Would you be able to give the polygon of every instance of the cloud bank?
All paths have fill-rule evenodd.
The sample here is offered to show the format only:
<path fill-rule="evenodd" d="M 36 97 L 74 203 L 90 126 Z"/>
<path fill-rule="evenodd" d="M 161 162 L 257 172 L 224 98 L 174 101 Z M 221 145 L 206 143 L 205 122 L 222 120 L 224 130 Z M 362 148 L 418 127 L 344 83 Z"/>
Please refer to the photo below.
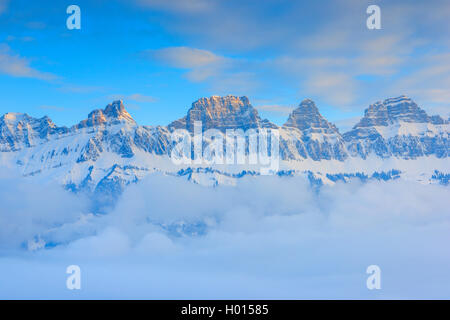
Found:
<path fill-rule="evenodd" d="M 0 231 L 1 247 L 0 272 L 3 276 L 0 298 L 30 297 L 35 298 L 202 298 L 206 299 L 229 298 L 450 298 L 450 258 L 447 246 L 450 239 L 450 210 L 447 203 L 448 187 L 401 181 L 340 184 L 314 191 L 303 177 L 262 177 L 241 179 L 236 187 L 207 188 L 178 178 L 152 174 L 144 180 L 127 188 L 112 211 L 103 215 L 89 214 L 85 199 L 78 199 L 53 186 L 43 188 L 24 181 L 1 178 L 0 199 L 2 205 Z M 65 289 L 65 268 L 71 264 L 80 265 L 82 272 L 82 290 L 76 292 Z M 382 273 L 382 290 L 369 291 L 366 287 L 366 267 L 372 264 L 380 266 Z M 48 245 L 45 249 L 27 251 L 19 244 L 37 235 Z M 32 228 L 20 229 L 29 219 L 33 219 Z"/>

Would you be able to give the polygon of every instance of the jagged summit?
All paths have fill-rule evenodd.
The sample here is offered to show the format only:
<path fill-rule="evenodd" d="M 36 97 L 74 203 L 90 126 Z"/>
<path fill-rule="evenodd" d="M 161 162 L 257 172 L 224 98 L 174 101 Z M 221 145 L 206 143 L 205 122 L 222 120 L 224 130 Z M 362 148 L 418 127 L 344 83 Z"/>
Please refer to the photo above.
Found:
<path fill-rule="evenodd" d="M 287 127 L 292 127 L 297 128 L 303 131 L 310 129 L 311 131 L 324 132 L 330 133 L 339 132 L 335 125 L 327 121 L 320 113 L 314 102 L 310 99 L 304 99 L 299 105 L 289 116 L 288 121 L 282 126 Z"/>
<path fill-rule="evenodd" d="M 49 117 L 45 116 L 41 118 L 35 118 L 30 116 L 25 113 L 5 113 L 0 119 L 0 151 L 9 151 L 21 149 L 23 147 L 29 147 L 35 145 L 38 141 L 43 139 L 46 140 L 51 134 L 68 132 L 66 127 L 57 127 Z"/>
<path fill-rule="evenodd" d="M 124 122 L 132 124 L 136 124 L 135 120 L 130 115 L 125 108 L 122 100 L 114 101 L 106 106 L 105 109 L 98 109 L 93 111 L 89 114 L 87 119 L 80 122 L 75 128 L 82 128 L 95 126 L 105 124 L 116 124 L 122 122 Z"/>
<path fill-rule="evenodd" d="M 285 172 L 309 170 L 326 180 L 333 180 L 329 176 L 348 168 L 371 171 L 384 166 L 383 159 L 417 159 L 423 157 L 433 157 L 426 170 L 438 169 L 431 164 L 448 162 L 450 124 L 439 117 L 430 117 L 405 95 L 375 103 L 368 108 L 358 127 L 343 135 L 321 115 L 313 101 L 306 99 L 292 112 L 284 126 L 278 127 L 260 118 L 247 97 L 225 96 L 213 96 L 194 101 L 186 116 L 166 127 L 138 126 L 126 110 L 122 101 L 114 101 L 103 109 L 92 111 L 86 120 L 70 128 L 58 127 L 47 117 L 37 119 L 21 113 L 9 113 L 0 117 L 0 160 L 18 167 L 25 176 L 36 175 L 59 180 L 66 188 L 76 192 L 86 190 L 101 194 L 118 194 L 129 184 L 139 181 L 152 172 L 164 172 L 171 175 L 184 176 L 183 172 L 189 172 L 173 164 L 170 158 L 174 146 L 171 131 L 177 128 L 192 130 L 194 120 L 202 121 L 203 129 L 216 128 L 220 130 L 275 127 L 279 129 L 279 153 L 282 167 L 286 168 Z M 211 168 L 205 162 L 203 170 L 187 177 L 198 183 L 217 183 L 228 180 L 237 173 L 235 167 Z M 422 173 L 429 174 L 420 168 L 420 180 L 424 179 Z M 403 168 L 394 168 L 407 171 L 410 165 Z M 203 142 L 205 146 L 209 144 L 207 137 Z M 397 161 L 388 161 L 388 165 Z"/>
<path fill-rule="evenodd" d="M 326 120 L 320 113 L 314 102 L 310 99 L 305 99 L 299 105 L 289 116 L 288 120 L 283 126 L 281 132 L 282 139 L 279 144 L 284 145 L 282 152 L 282 158 L 290 159 L 309 158 L 318 161 L 322 159 L 336 159 L 342 161 L 347 158 L 344 142 L 337 128 L 331 123 Z"/>
<path fill-rule="evenodd" d="M 182 128 L 192 132 L 194 127 L 194 121 L 201 121 L 204 130 L 214 128 L 223 131 L 227 129 L 243 129 L 263 127 L 273 128 L 277 126 L 266 120 L 262 120 L 259 116 L 257 111 L 250 103 L 248 98 L 244 96 L 240 97 L 229 95 L 223 97 L 217 96 L 213 96 L 209 98 L 201 98 L 194 102 L 188 111 L 186 116 L 169 124 L 169 129 L 173 130 Z"/>
<path fill-rule="evenodd" d="M 18 122 L 29 119 L 31 117 L 24 113 L 9 112 L 0 117 L 0 122 L 3 123 L 7 123 L 11 125 L 17 124 Z"/>
<path fill-rule="evenodd" d="M 29 131 L 33 131 L 47 129 L 58 128 L 49 117 L 45 116 L 41 118 L 36 118 L 32 117 L 25 113 L 7 113 L 0 117 L 0 127 L 3 132 L 6 130 L 13 132 L 25 130 Z"/>
<path fill-rule="evenodd" d="M 364 117 L 360 121 L 354 128 L 362 127 L 381 126 L 386 126 L 400 121 L 412 123 L 425 123 L 442 124 L 446 121 L 439 116 L 428 116 L 426 112 L 418 106 L 415 102 L 405 95 L 402 95 L 398 97 L 385 99 L 384 101 L 379 101 L 369 106 L 365 111 Z"/>
<path fill-rule="evenodd" d="M 224 96 L 215 96 L 199 99 L 193 103 L 186 116 L 164 127 L 139 126 L 132 118 L 120 100 L 108 104 L 105 108 L 92 111 L 87 119 L 70 128 L 58 127 L 47 117 L 37 119 L 22 113 L 8 113 L 0 117 L 0 152 L 13 152 L 38 146 L 31 157 L 26 156 L 18 162 L 34 161 L 38 171 L 43 163 L 53 168 L 72 161 L 77 163 L 92 162 L 112 152 L 123 158 L 132 158 L 138 154 L 169 155 L 172 147 L 171 131 L 180 128 L 193 132 L 194 121 L 201 121 L 203 130 L 214 128 L 223 132 L 227 129 L 278 128 L 280 136 L 280 154 L 282 159 L 295 161 L 309 158 L 315 161 L 336 159 L 343 162 L 350 157 L 359 157 L 364 159 L 372 155 L 384 158 L 393 157 L 408 159 L 432 155 L 441 158 L 448 157 L 448 144 L 449 122 L 438 116 L 429 116 L 409 98 L 405 96 L 383 100 L 372 104 L 365 112 L 364 116 L 354 129 L 341 135 L 336 127 L 322 116 L 314 102 L 309 99 L 304 100 L 290 115 L 286 123 L 281 128 L 259 117 L 257 110 L 250 104 L 248 97 Z"/>
<path fill-rule="evenodd" d="M 50 127 L 57 127 L 47 115 L 41 118 L 36 118 L 32 117 L 25 113 L 9 112 L 0 117 L 0 125 L 6 126 L 10 128 L 23 128 L 27 126 L 35 126 L 36 123 L 46 125 Z"/>
<path fill-rule="evenodd" d="M 406 96 L 404 95 L 394 98 L 390 98 L 383 101 L 379 101 L 369 106 L 365 111 L 364 117 L 355 125 L 351 131 L 347 132 L 343 135 L 344 139 L 348 142 L 347 148 L 352 156 L 358 155 L 365 159 L 371 153 L 383 158 L 394 156 L 406 159 L 414 159 L 421 156 L 427 156 L 433 154 L 439 158 L 447 157 L 448 151 L 448 122 L 444 120 L 439 116 L 430 116 L 412 100 Z"/>

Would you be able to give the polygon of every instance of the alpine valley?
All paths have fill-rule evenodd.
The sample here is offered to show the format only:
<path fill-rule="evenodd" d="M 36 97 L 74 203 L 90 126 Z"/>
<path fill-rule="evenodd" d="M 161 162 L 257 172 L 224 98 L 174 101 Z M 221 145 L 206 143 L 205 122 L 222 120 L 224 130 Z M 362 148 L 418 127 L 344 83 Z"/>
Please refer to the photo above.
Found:
<path fill-rule="evenodd" d="M 48 116 L 38 119 L 22 113 L 7 113 L 0 118 L 0 164 L 5 167 L 17 167 L 24 177 L 33 176 L 44 181 L 56 181 L 72 192 L 102 193 L 113 197 L 123 191 L 126 186 L 154 173 L 176 176 L 203 185 L 235 184 L 238 179 L 244 176 L 258 176 L 260 172 L 251 166 L 189 165 L 175 165 L 169 157 L 173 146 L 170 134 L 177 129 L 185 129 L 192 133 L 194 121 L 202 121 L 203 130 L 214 128 L 223 132 L 227 129 L 250 129 L 267 128 L 278 129 L 280 134 L 280 170 L 276 173 L 280 176 L 304 175 L 314 186 L 358 179 L 364 181 L 372 179 L 402 179 L 419 181 L 426 184 L 431 183 L 448 184 L 450 175 L 449 156 L 449 119 L 429 115 L 408 97 L 402 96 L 377 102 L 369 106 L 360 120 L 349 132 L 341 133 L 336 126 L 324 118 L 313 101 L 304 99 L 290 115 L 284 125 L 278 126 L 260 117 L 247 97 L 224 96 L 213 96 L 195 101 L 184 117 L 173 122 L 167 126 L 151 126 L 139 125 L 127 111 L 122 101 L 114 101 L 105 108 L 92 111 L 85 120 L 70 127 L 58 127 Z"/>

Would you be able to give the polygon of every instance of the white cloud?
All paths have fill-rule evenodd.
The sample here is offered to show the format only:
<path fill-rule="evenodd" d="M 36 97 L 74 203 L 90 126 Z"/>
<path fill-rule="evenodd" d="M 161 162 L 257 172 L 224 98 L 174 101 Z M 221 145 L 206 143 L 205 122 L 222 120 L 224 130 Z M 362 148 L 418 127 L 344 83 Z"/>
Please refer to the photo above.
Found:
<path fill-rule="evenodd" d="M 323 72 L 325 73 L 315 73 L 308 78 L 304 85 L 307 92 L 313 95 L 325 97 L 326 101 L 332 102 L 336 106 L 346 106 L 350 104 L 355 100 L 357 85 L 355 80 L 350 75 L 343 73 Z"/>
<path fill-rule="evenodd" d="M 420 105 L 427 109 L 435 109 L 439 113 L 448 116 L 448 111 L 450 108 L 450 54 L 431 54 L 418 58 L 413 61 L 418 67 L 406 76 L 399 79 L 393 83 L 391 91 L 402 92 L 408 92 L 409 95 L 414 97 Z"/>
<path fill-rule="evenodd" d="M 278 114 L 284 115 L 288 115 L 296 108 L 292 106 L 276 105 L 258 105 L 260 106 L 255 106 L 255 108 L 262 111 L 266 111 Z"/>
<path fill-rule="evenodd" d="M 425 4 L 402 1 L 382 4 L 382 30 L 370 30 L 366 28 L 366 9 L 371 1 L 338 1 L 334 5 L 324 6 L 312 3 L 294 2 L 278 4 L 276 18 L 271 14 L 275 1 L 258 1 L 258 5 L 232 1 L 214 2 L 204 10 L 195 10 L 196 19 L 185 19 L 187 13 L 176 10 L 189 2 L 177 1 L 172 4 L 170 24 L 166 26 L 168 31 L 184 36 L 194 44 L 200 44 L 207 49 L 198 52 L 193 49 L 172 49 L 165 53 L 172 66 L 189 69 L 185 76 L 196 83 L 208 81 L 211 85 L 225 89 L 221 84 L 230 84 L 238 69 L 241 76 L 236 81 L 247 80 L 252 83 L 249 89 L 260 89 L 256 94 L 263 99 L 266 88 L 277 88 L 272 85 L 274 80 L 281 80 L 283 86 L 296 88 L 301 95 L 319 97 L 324 102 L 342 108 L 358 105 L 362 108 L 369 102 L 374 101 L 380 97 L 396 96 L 403 92 L 414 97 L 417 88 L 407 88 L 393 92 L 397 82 L 409 79 L 410 72 L 420 67 L 417 57 L 421 57 L 431 49 L 437 52 L 445 52 L 449 45 L 446 14 L 450 9 L 445 1 L 437 0 Z M 242 54 L 255 51 L 259 56 L 268 48 L 270 53 L 259 62 L 227 58 L 212 52 L 218 51 Z M 437 99 L 431 87 L 437 87 L 441 93 L 444 88 L 439 79 L 427 82 L 418 78 L 418 82 L 431 88 L 419 96 L 434 95 L 432 99 Z M 297 18 L 304 12 L 309 12 L 317 18 L 317 22 Z M 149 1 L 152 8 L 163 8 L 159 1 Z M 345 77 L 348 77 L 349 83 L 340 83 Z M 310 21 L 310 28 L 304 27 Z M 439 99 L 446 100 L 445 94 Z"/>
<path fill-rule="evenodd" d="M 3 44 L 4 45 L 0 45 L 0 73 L 15 77 L 19 77 L 32 78 L 43 80 L 52 80 L 58 78 L 53 74 L 40 71 L 31 67 L 28 59 L 23 58 L 18 55 L 13 54 L 8 46 Z"/>
<path fill-rule="evenodd" d="M 205 12 L 209 11 L 214 8 L 216 0 L 173 0 L 169 1 L 163 0 L 136 0 L 137 4 L 141 6 L 153 9 L 158 9 L 166 11 L 172 11 L 182 13 L 188 13 Z"/>
<path fill-rule="evenodd" d="M 181 34 L 193 44 L 201 44 L 204 50 L 186 47 L 176 47 L 153 51 L 153 56 L 173 67 L 186 69 L 185 77 L 190 81 L 207 83 L 213 93 L 239 92 L 265 99 L 267 89 L 282 91 L 280 85 L 293 90 L 302 96 L 310 96 L 319 101 L 343 109 L 364 108 L 370 103 L 384 97 L 397 96 L 401 94 L 420 97 L 421 102 L 426 102 L 425 97 L 430 97 L 434 105 L 439 98 L 441 109 L 448 100 L 445 90 L 446 77 L 435 77 L 426 82 L 418 73 L 414 80 L 417 84 L 406 86 L 412 73 L 421 68 L 421 59 L 431 51 L 444 52 L 449 45 L 444 15 L 449 9 L 444 1 L 436 0 L 429 4 L 412 4 L 408 1 L 382 4 L 382 30 L 368 30 L 365 23 L 367 16 L 366 11 L 369 1 L 339 1 L 333 6 L 320 6 L 313 3 L 290 3 L 277 6 L 277 22 L 270 14 L 274 1 L 260 1 L 258 6 L 235 1 L 215 2 L 205 10 L 196 10 L 196 19 L 185 19 L 186 12 L 170 9 L 171 19 L 166 31 Z M 304 28 L 305 20 L 298 20 L 299 12 L 313 12 L 319 21 L 311 24 L 311 28 Z M 242 59 L 249 52 L 258 52 L 258 59 Z M 149 1 L 154 9 L 162 8 L 158 1 Z M 172 5 L 177 8 L 188 2 L 177 2 Z M 270 48 L 268 56 L 262 55 L 266 48 Z M 215 52 L 226 52 L 225 56 Z M 231 54 L 238 53 L 238 58 Z"/>
<path fill-rule="evenodd" d="M 239 95 L 248 95 L 250 91 L 257 87 L 259 83 L 256 79 L 256 74 L 253 69 L 256 67 L 255 63 L 236 58 L 230 58 L 216 54 L 210 51 L 201 49 L 186 47 L 170 47 L 157 50 L 149 50 L 145 52 L 146 56 L 157 60 L 172 67 L 186 70 L 184 77 L 192 82 L 200 82 L 207 83 L 210 91 L 216 94 L 230 94 L 230 92 Z"/>
<path fill-rule="evenodd" d="M 194 48 L 184 47 L 170 47 L 157 50 L 152 50 L 146 51 L 150 56 L 172 67 L 183 69 L 187 69 L 188 71 L 185 75 L 190 81 L 197 82 L 201 82 L 215 76 L 221 76 L 223 71 L 227 66 L 227 62 L 231 61 L 223 57 L 219 56 L 209 51 Z"/>
<path fill-rule="evenodd" d="M 61 228 L 65 224 L 77 221 L 87 208 L 87 201 L 65 191 L 61 186 L 52 184 L 44 185 L 33 179 L 25 179 L 11 170 L 6 171 L 3 167 L 0 171 L 0 202 L 2 205 L 0 212 L 0 250 L 14 250 L 21 246 L 27 247 L 28 241 L 36 241 L 41 233 L 46 232 L 54 228 Z M 63 236 L 67 237 L 68 233 Z"/>
<path fill-rule="evenodd" d="M 187 69 L 203 67 L 223 62 L 224 58 L 216 55 L 210 51 L 193 48 L 185 47 L 170 47 L 157 50 L 152 50 L 148 51 L 152 56 L 174 67 Z"/>
<path fill-rule="evenodd" d="M 87 85 L 66 84 L 65 84 L 59 88 L 57 89 L 63 92 L 76 93 L 90 93 L 104 90 L 105 88 L 101 86 Z"/>
<path fill-rule="evenodd" d="M 127 189 L 112 212 L 89 218 L 88 222 L 76 224 L 66 210 L 62 216 L 58 206 L 52 210 L 48 207 L 45 192 L 32 197 L 40 202 L 16 201 L 19 194 L 12 187 L 12 199 L 2 198 L 5 208 L 21 206 L 23 212 L 37 213 L 44 212 L 54 219 L 68 219 L 67 223 L 49 233 L 37 228 L 43 239 L 69 243 L 39 251 L 34 255 L 13 253 L 27 258 L 18 260 L 2 252 L 0 273 L 7 276 L 0 289 L 0 297 L 72 298 L 63 285 L 65 280 L 57 269 L 73 263 L 81 266 L 85 288 L 76 297 L 91 298 L 272 298 L 441 298 L 449 295 L 450 279 L 448 272 L 450 261 L 445 244 L 450 240 L 450 212 L 446 201 L 448 187 L 401 181 L 340 184 L 314 191 L 303 177 L 290 178 L 270 177 L 244 178 L 234 187 L 207 188 L 173 177 L 152 175 Z M 366 269 L 369 264 L 378 264 L 382 270 L 383 289 L 375 293 L 365 289 Z M 7 226 L 3 221 L 0 228 L 3 235 L 12 236 Z M 31 189 L 24 188 L 21 196 L 31 194 Z M 45 287 L 39 284 L 45 279 Z"/>
<path fill-rule="evenodd" d="M 350 105 L 355 106 L 365 95 L 367 102 L 367 96 L 374 97 L 374 90 L 360 77 L 374 77 L 380 79 L 393 76 L 410 62 L 410 53 L 414 45 L 406 42 L 406 38 L 402 35 L 382 35 L 364 38 L 354 41 L 359 35 L 346 30 L 337 31 L 325 29 L 313 34 L 300 45 L 301 52 L 277 57 L 268 63 L 270 68 L 277 69 L 286 77 L 297 83 L 302 94 L 318 97 L 329 104 L 341 108 L 346 108 Z M 375 95 L 386 94 L 389 90 L 380 87 L 380 83 L 375 82 L 377 90 Z M 395 97 L 399 93 L 393 93 Z M 382 82 L 381 87 L 386 85 Z"/>

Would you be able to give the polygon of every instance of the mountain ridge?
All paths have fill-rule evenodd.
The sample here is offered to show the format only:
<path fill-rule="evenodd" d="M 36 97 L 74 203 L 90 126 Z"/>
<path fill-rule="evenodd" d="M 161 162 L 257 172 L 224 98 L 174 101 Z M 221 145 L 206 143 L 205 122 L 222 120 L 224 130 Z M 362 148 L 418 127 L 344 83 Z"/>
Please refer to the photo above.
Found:
<path fill-rule="evenodd" d="M 8 112 L 0 117 L 0 125 L 4 125 L 4 119 L 10 117 L 16 119 L 21 117 L 35 121 L 44 120 L 48 121 L 52 128 L 69 130 L 75 128 L 79 129 L 99 125 L 109 125 L 124 122 L 134 125 L 139 125 L 126 109 L 123 100 L 115 100 L 103 109 L 95 109 L 88 114 L 87 118 L 69 127 L 65 126 L 58 126 L 46 115 L 40 118 L 36 118 L 31 116 L 26 113 L 12 112 Z M 271 122 L 267 119 L 261 119 L 256 108 L 252 107 L 247 96 L 238 97 L 232 95 L 228 95 L 223 97 L 219 96 L 204 97 L 199 99 L 192 103 L 192 107 L 187 112 L 188 116 L 191 111 L 197 111 L 196 107 L 204 105 L 210 105 L 212 101 L 220 100 L 227 102 L 227 106 L 233 106 L 233 102 L 239 101 L 244 102 L 244 106 L 250 106 L 249 111 L 252 116 L 250 119 L 256 119 L 255 123 L 251 123 L 250 126 L 259 127 L 254 124 L 261 124 L 260 127 L 271 128 L 296 127 L 302 131 L 307 128 L 300 128 L 290 123 L 291 119 L 303 105 L 310 105 L 317 112 L 318 118 L 322 125 L 325 124 L 324 128 L 329 128 L 336 131 L 340 131 L 338 127 L 333 123 L 324 118 L 315 104 L 311 99 L 305 99 L 288 115 L 288 119 L 283 125 L 279 126 Z M 389 98 L 382 101 L 378 101 L 370 105 L 364 112 L 364 116 L 348 131 L 342 134 L 344 135 L 357 127 L 370 126 L 365 118 L 369 118 L 372 110 L 387 103 L 402 101 L 409 101 L 421 115 L 414 121 L 409 121 L 406 118 L 406 122 L 429 122 L 433 124 L 448 124 L 450 119 L 444 119 L 439 115 L 429 115 L 407 96 L 402 95 L 395 98 Z M 192 121 L 217 120 L 211 117 L 209 119 L 191 115 L 191 117 L 185 116 L 166 125 L 149 126 L 150 127 L 166 127 L 171 130 L 182 128 L 192 132 Z M 391 121 L 396 117 L 392 117 L 386 120 L 382 125 L 386 125 L 387 120 Z M 249 125 L 243 124 L 235 128 L 241 128 Z M 233 129 L 233 126 L 224 126 L 227 128 Z M 185 122 L 190 119 L 191 124 Z M 208 126 L 203 128 L 206 131 L 209 127 Z M 217 128 L 214 125 L 209 128 Z M 212 104 L 213 108 L 216 105 Z M 225 120 L 219 118 L 218 120 Z"/>
<path fill-rule="evenodd" d="M 192 134 L 194 121 L 202 121 L 203 130 L 215 128 L 222 132 L 228 129 L 279 129 L 281 172 L 309 172 L 325 181 L 328 174 L 344 173 L 351 177 L 358 170 L 366 170 L 369 176 L 376 172 L 394 170 L 405 171 L 395 163 L 399 161 L 425 159 L 432 156 L 437 159 L 447 159 L 450 149 L 448 121 L 436 116 L 430 116 L 410 99 L 405 96 L 383 100 L 370 105 L 359 122 L 349 131 L 341 134 L 335 125 L 324 118 L 313 101 L 309 99 L 304 100 L 292 111 L 283 127 L 261 118 L 247 97 L 230 96 L 202 98 L 194 102 L 184 117 L 166 126 L 140 126 L 128 112 L 120 99 L 111 103 L 103 109 L 96 109 L 89 113 L 87 118 L 69 128 L 56 126 L 49 117 L 34 118 L 24 114 L 6 114 L 0 118 L 0 161 L 17 167 L 25 175 L 50 176 L 73 190 L 119 190 L 127 184 L 138 181 L 151 172 L 159 172 L 186 177 L 200 183 L 227 183 L 244 172 L 251 173 L 256 169 L 247 166 L 217 168 L 213 166 L 203 165 L 206 169 L 185 174 L 189 166 L 179 167 L 171 162 L 170 155 L 174 145 L 170 134 L 177 129 L 185 129 Z M 437 170 L 446 174 L 447 167 L 445 163 L 438 166 L 427 166 L 426 176 L 431 176 Z M 422 169 L 418 168 L 415 176 L 419 177 Z"/>

